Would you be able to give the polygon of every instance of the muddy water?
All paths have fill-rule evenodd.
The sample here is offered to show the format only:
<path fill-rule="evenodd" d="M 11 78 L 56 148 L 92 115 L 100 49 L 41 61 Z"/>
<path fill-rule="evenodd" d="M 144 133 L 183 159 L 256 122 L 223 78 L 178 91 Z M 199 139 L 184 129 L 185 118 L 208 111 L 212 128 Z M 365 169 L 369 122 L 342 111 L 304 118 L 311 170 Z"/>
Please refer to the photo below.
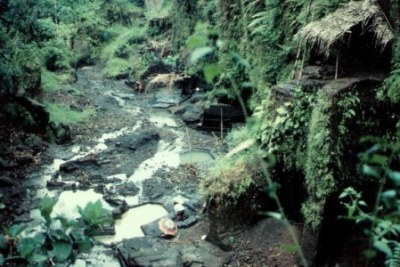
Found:
<path fill-rule="evenodd" d="M 119 242 L 126 239 L 145 236 L 141 228 L 141 226 L 145 225 L 149 223 L 162 218 L 168 215 L 167 210 L 163 206 L 154 204 L 148 204 L 130 210 L 123 214 L 121 219 L 115 221 L 115 228 L 116 234 L 112 236 L 104 236 L 96 238 L 99 241 L 108 244 Z"/>
<path fill-rule="evenodd" d="M 180 154 L 180 164 L 192 164 L 208 162 L 213 161 L 215 158 L 215 156 L 208 151 L 206 150 L 190 150 L 192 151 L 188 151 L 181 153 Z"/>

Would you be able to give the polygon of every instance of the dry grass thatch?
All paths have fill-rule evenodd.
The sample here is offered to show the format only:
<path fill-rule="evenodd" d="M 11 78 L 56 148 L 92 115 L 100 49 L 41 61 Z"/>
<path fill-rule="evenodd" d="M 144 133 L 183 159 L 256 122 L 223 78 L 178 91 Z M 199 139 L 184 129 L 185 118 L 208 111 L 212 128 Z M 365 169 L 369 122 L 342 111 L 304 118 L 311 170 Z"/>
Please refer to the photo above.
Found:
<path fill-rule="evenodd" d="M 297 35 L 302 41 L 317 47 L 320 53 L 329 56 L 332 45 L 345 41 L 344 39 L 351 31 L 354 26 L 361 25 L 364 32 L 368 31 L 374 33 L 376 40 L 376 45 L 381 47 L 382 50 L 394 37 L 393 31 L 385 15 L 379 5 L 372 0 L 366 0 L 362 1 L 352 1 L 344 5 L 331 14 L 318 21 L 315 21 L 305 26 Z"/>

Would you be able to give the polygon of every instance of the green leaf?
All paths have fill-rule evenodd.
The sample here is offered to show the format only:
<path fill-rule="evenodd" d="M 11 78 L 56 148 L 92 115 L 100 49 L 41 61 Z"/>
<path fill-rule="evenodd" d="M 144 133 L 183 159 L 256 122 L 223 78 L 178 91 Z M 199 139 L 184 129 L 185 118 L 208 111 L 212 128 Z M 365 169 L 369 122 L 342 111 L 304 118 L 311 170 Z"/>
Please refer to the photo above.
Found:
<path fill-rule="evenodd" d="M 201 59 L 207 55 L 213 52 L 214 50 L 213 48 L 209 47 L 199 47 L 201 48 L 196 48 L 192 53 L 190 57 L 190 62 L 191 64 L 195 64 Z"/>
<path fill-rule="evenodd" d="M 207 40 L 206 36 L 196 34 L 198 35 L 193 35 L 188 38 L 186 42 L 188 48 L 192 50 L 196 48 L 202 47 L 206 45 Z"/>
<path fill-rule="evenodd" d="M 267 216 L 275 219 L 280 220 L 283 218 L 282 214 L 277 212 L 259 212 L 260 215 Z"/>
<path fill-rule="evenodd" d="M 28 258 L 36 249 L 40 250 L 41 246 L 44 245 L 45 241 L 45 236 L 41 234 L 38 234 L 31 238 L 25 238 L 19 241 L 17 247 L 17 249 L 20 255 L 24 258 Z"/>
<path fill-rule="evenodd" d="M 382 193 L 381 198 L 387 208 L 391 208 L 396 207 L 397 194 L 396 190 L 387 190 Z"/>
<path fill-rule="evenodd" d="M 89 251 L 92 247 L 92 242 L 90 238 L 84 234 L 83 230 L 81 229 L 73 229 L 75 230 L 71 231 L 71 235 L 73 239 L 74 243 L 78 245 L 79 249 L 81 252 L 85 252 Z"/>
<path fill-rule="evenodd" d="M 364 206 L 367 207 L 367 203 L 365 201 L 361 200 L 359 201 L 358 202 L 359 207 L 360 206 Z"/>
<path fill-rule="evenodd" d="M 37 247 L 35 243 L 33 242 L 32 242 L 31 238 L 24 238 L 18 242 L 17 249 L 20 255 L 24 258 L 26 258 L 31 255 L 36 248 Z"/>
<path fill-rule="evenodd" d="M 347 188 L 339 195 L 339 199 L 342 199 L 348 196 L 355 196 L 359 194 L 353 189 L 355 188 L 349 187 Z"/>
<path fill-rule="evenodd" d="M 4 263 L 4 258 L 3 254 L 0 253 L 0 265 L 1 267 Z"/>
<path fill-rule="evenodd" d="M 222 66 L 221 66 L 217 64 L 210 64 L 204 67 L 204 74 L 205 78 L 208 83 L 212 83 L 215 77 L 219 76 L 223 70 Z"/>
<path fill-rule="evenodd" d="M 390 257 L 392 256 L 392 251 L 387 242 L 388 241 L 380 240 L 376 240 L 373 242 L 373 246 L 377 249 L 385 254 Z"/>
<path fill-rule="evenodd" d="M 28 227 L 20 224 L 15 224 L 17 225 L 12 225 L 9 229 L 5 228 L 5 231 L 10 238 L 13 239 L 14 239 L 20 234 Z"/>
<path fill-rule="evenodd" d="M 49 234 L 50 234 L 51 238 L 58 241 L 65 241 L 69 242 L 70 240 L 69 236 L 66 234 L 65 229 L 57 229 L 55 230 L 51 230 Z"/>
<path fill-rule="evenodd" d="M 93 202 L 89 202 L 84 209 L 79 208 L 79 213 L 80 213 L 83 220 L 86 224 L 90 226 L 94 226 L 103 225 L 103 224 L 112 222 L 112 219 L 109 212 L 103 208 L 101 203 L 100 200 L 99 200 L 94 203 Z"/>
<path fill-rule="evenodd" d="M 39 205 L 39 209 L 43 218 L 45 218 L 47 224 L 49 224 L 51 221 L 50 214 L 52 213 L 54 205 L 56 204 L 57 200 L 49 197 L 47 196 L 45 196 L 41 201 Z"/>
<path fill-rule="evenodd" d="M 385 166 L 387 163 L 389 158 L 387 156 L 375 154 L 373 155 L 372 156 L 370 160 L 369 158 L 369 162 L 381 165 L 381 166 Z"/>
<path fill-rule="evenodd" d="M 70 256 L 72 252 L 72 245 L 68 243 L 64 242 L 57 242 L 53 244 L 53 249 L 51 252 L 51 253 L 57 262 L 63 262 L 67 260 Z"/>
<path fill-rule="evenodd" d="M 237 53 L 231 53 L 232 58 L 233 62 L 235 62 L 237 64 L 246 68 L 250 68 L 250 65 L 247 60 L 245 60 L 242 56 Z"/>
<path fill-rule="evenodd" d="M 40 253 L 35 253 L 29 258 L 29 262 L 34 264 L 34 266 L 39 266 L 37 265 L 42 266 L 48 259 L 49 258 L 45 255 Z"/>
<path fill-rule="evenodd" d="M 392 171 L 388 171 L 387 174 L 388 176 L 393 182 L 396 186 L 400 186 L 400 172 Z"/>
<path fill-rule="evenodd" d="M 362 167 L 362 173 L 366 175 L 371 176 L 378 178 L 380 177 L 379 172 L 376 170 L 377 169 L 366 164 L 365 163 Z"/>

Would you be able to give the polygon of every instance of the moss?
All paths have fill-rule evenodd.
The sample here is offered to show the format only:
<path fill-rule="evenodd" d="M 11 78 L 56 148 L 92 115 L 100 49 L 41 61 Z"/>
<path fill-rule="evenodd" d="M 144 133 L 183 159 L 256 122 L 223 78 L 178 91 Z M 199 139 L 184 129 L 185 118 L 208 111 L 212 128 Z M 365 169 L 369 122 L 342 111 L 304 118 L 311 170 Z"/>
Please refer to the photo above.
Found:
<path fill-rule="evenodd" d="M 129 28 L 117 25 L 107 31 L 109 35 L 113 36 L 118 33 L 114 40 L 110 41 L 107 45 L 105 45 L 102 51 L 101 56 L 102 61 L 106 62 L 111 59 L 115 57 L 121 57 L 126 58 L 130 56 L 128 55 L 124 56 L 122 51 L 124 48 L 133 44 L 140 44 L 145 41 L 146 31 L 146 27 L 140 24 L 136 24 Z"/>
<path fill-rule="evenodd" d="M 42 89 L 45 91 L 55 91 L 60 89 L 61 87 L 60 86 L 70 83 L 74 80 L 73 79 L 72 75 L 67 73 L 61 74 L 52 72 L 45 70 L 43 70 L 41 74 L 41 81 Z"/>
<path fill-rule="evenodd" d="M 105 77 L 108 78 L 114 78 L 120 75 L 125 73 L 129 73 L 131 68 L 131 65 L 129 61 L 125 59 L 117 58 L 113 58 L 108 61 L 106 66 L 103 72 Z"/>
<path fill-rule="evenodd" d="M 201 187 L 207 198 L 212 199 L 220 203 L 224 203 L 229 202 L 234 204 L 242 196 L 249 190 L 251 186 L 255 184 L 254 178 L 259 168 L 257 163 L 257 159 L 252 150 L 251 151 L 229 158 L 222 157 L 218 160 L 210 171 L 206 179 L 202 183 Z"/>
<path fill-rule="evenodd" d="M 142 45 L 147 39 L 146 33 L 147 27 L 141 24 L 136 24 L 130 28 L 120 26 L 116 26 L 119 32 L 119 34 L 114 40 L 109 42 L 102 50 L 100 58 L 104 62 L 105 66 L 103 72 L 105 77 L 109 78 L 113 78 L 123 74 L 129 74 L 134 76 L 134 78 L 138 79 L 140 74 L 155 57 L 151 52 L 149 52 L 145 45 Z"/>
<path fill-rule="evenodd" d="M 392 62 L 392 70 L 390 75 L 385 81 L 383 85 L 380 89 L 378 93 L 379 94 L 379 98 L 383 100 L 387 98 L 391 101 L 395 103 L 399 103 L 400 101 L 400 40 L 399 36 L 398 36 L 395 41 Z"/>
<path fill-rule="evenodd" d="M 315 220 L 323 215 L 318 213 L 322 211 L 322 209 L 316 209 L 313 204 L 311 205 L 312 202 L 318 203 L 325 200 L 335 189 L 336 183 L 333 171 L 334 161 L 333 148 L 334 142 L 332 138 L 330 120 L 333 101 L 327 96 L 325 92 L 321 90 L 318 95 L 317 103 L 312 113 L 307 143 L 307 157 L 305 173 L 306 173 L 305 179 L 310 201 L 308 205 L 313 208 L 306 209 L 308 213 L 307 214 L 303 213 L 306 223 L 311 225 L 314 227 L 320 223 L 320 220 Z M 308 214 L 315 212 L 315 214 Z"/>
<path fill-rule="evenodd" d="M 322 218 L 324 204 L 322 203 L 312 201 L 308 201 L 302 205 L 301 211 L 308 224 L 311 228 L 315 230 L 319 227 L 323 217 Z"/>
<path fill-rule="evenodd" d="M 73 124 L 86 120 L 96 113 L 94 109 L 87 109 L 82 111 L 72 110 L 71 108 L 61 104 L 46 102 L 45 104 L 46 108 L 50 115 L 50 120 L 55 123 L 60 124 L 58 123 L 69 124 Z"/>

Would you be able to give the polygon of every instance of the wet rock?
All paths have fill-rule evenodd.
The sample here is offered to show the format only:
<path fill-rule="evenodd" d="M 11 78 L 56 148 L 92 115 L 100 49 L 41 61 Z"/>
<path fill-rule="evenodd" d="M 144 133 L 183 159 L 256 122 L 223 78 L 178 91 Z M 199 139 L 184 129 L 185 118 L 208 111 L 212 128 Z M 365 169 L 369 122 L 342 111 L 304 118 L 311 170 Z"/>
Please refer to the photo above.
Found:
<path fill-rule="evenodd" d="M 101 236 L 114 235 L 116 234 L 114 226 L 103 226 L 103 227 L 96 229 L 93 230 L 91 229 L 87 231 L 85 231 L 85 233 L 91 236 Z"/>
<path fill-rule="evenodd" d="M 60 175 L 60 173 L 58 170 L 52 174 L 51 175 L 51 180 L 53 180 L 54 181 L 58 179 Z"/>
<path fill-rule="evenodd" d="M 112 206 L 118 206 L 122 205 L 123 201 L 124 202 L 126 201 L 116 198 L 114 198 L 109 196 L 105 196 L 103 197 L 106 202 Z"/>
<path fill-rule="evenodd" d="M 198 220 L 196 216 L 195 215 L 191 215 L 182 220 L 177 222 L 177 227 L 181 229 L 185 229 L 190 227 L 196 224 Z"/>
<path fill-rule="evenodd" d="M 163 234 L 160 229 L 158 224 L 158 220 L 153 222 L 152 222 L 146 225 L 142 225 L 141 228 L 143 232 L 146 236 L 153 237 L 162 237 L 163 235 Z"/>
<path fill-rule="evenodd" d="M 160 266 L 206 266 L 210 267 L 217 266 L 224 266 L 230 262 L 231 255 L 222 251 L 216 247 L 206 242 L 202 241 L 193 242 L 189 245 L 185 243 L 174 243 L 170 241 L 161 239 L 157 239 L 150 237 L 144 237 L 142 238 L 137 238 L 124 241 L 117 249 L 120 255 L 127 266 L 151 266 L 155 267 Z"/>
<path fill-rule="evenodd" d="M 178 251 L 170 246 L 164 243 L 164 244 L 155 239 L 144 237 L 142 238 L 137 238 L 128 240 L 123 242 L 122 246 L 119 247 L 119 251 L 120 251 L 123 257 L 128 264 L 128 266 L 141 266 L 164 267 L 175 267 L 184 266 L 181 258 Z"/>
<path fill-rule="evenodd" d="M 49 189 L 52 189 L 62 187 L 63 187 L 67 184 L 65 182 L 59 181 L 49 180 L 51 181 L 47 181 L 46 183 L 46 187 Z"/>
<path fill-rule="evenodd" d="M 135 183 L 131 182 L 128 182 L 123 184 L 117 185 L 115 186 L 115 190 L 118 195 L 127 196 L 134 196 L 138 194 L 140 189 L 137 187 Z"/>
<path fill-rule="evenodd" d="M 95 175 L 90 175 L 89 179 L 90 183 L 101 183 L 105 182 L 105 179 L 102 175 L 98 174 L 93 174 Z"/>
<path fill-rule="evenodd" d="M 199 122 L 203 116 L 204 110 L 203 108 L 198 105 L 194 104 L 190 104 L 186 106 L 185 110 L 182 115 L 182 120 L 187 123 L 192 123 Z"/>
<path fill-rule="evenodd" d="M 60 166 L 60 170 L 61 172 L 70 173 L 80 170 L 84 170 L 91 169 L 95 168 L 96 169 L 100 168 L 101 166 L 97 161 L 96 159 L 85 159 L 83 160 L 78 160 L 70 161 L 65 163 Z"/>
<path fill-rule="evenodd" d="M 129 208 L 129 207 L 126 201 L 122 201 L 122 203 L 118 206 L 120 207 L 118 207 L 112 211 L 112 215 L 114 219 L 120 219 L 123 214 L 130 209 Z"/>
<path fill-rule="evenodd" d="M 192 246 L 183 246 L 180 252 L 182 260 L 184 266 L 206 266 L 210 267 L 215 266 L 226 266 L 230 263 L 231 259 L 231 255 L 222 251 L 216 247 L 206 242 L 202 241 L 199 241 Z"/>
<path fill-rule="evenodd" d="M 165 195 L 169 195 L 172 194 L 173 190 L 173 185 L 169 182 L 163 179 L 157 177 L 153 179 L 145 180 L 143 183 L 143 195 L 144 199 L 153 200 L 159 199 L 160 198 Z"/>
<path fill-rule="evenodd" d="M 158 133 L 154 132 L 144 132 L 138 134 L 136 133 L 122 136 L 115 139 L 106 141 L 107 146 L 108 145 L 114 145 L 114 146 L 119 148 L 128 149 L 134 151 L 143 146 L 153 141 L 158 141 L 160 137 Z"/>

